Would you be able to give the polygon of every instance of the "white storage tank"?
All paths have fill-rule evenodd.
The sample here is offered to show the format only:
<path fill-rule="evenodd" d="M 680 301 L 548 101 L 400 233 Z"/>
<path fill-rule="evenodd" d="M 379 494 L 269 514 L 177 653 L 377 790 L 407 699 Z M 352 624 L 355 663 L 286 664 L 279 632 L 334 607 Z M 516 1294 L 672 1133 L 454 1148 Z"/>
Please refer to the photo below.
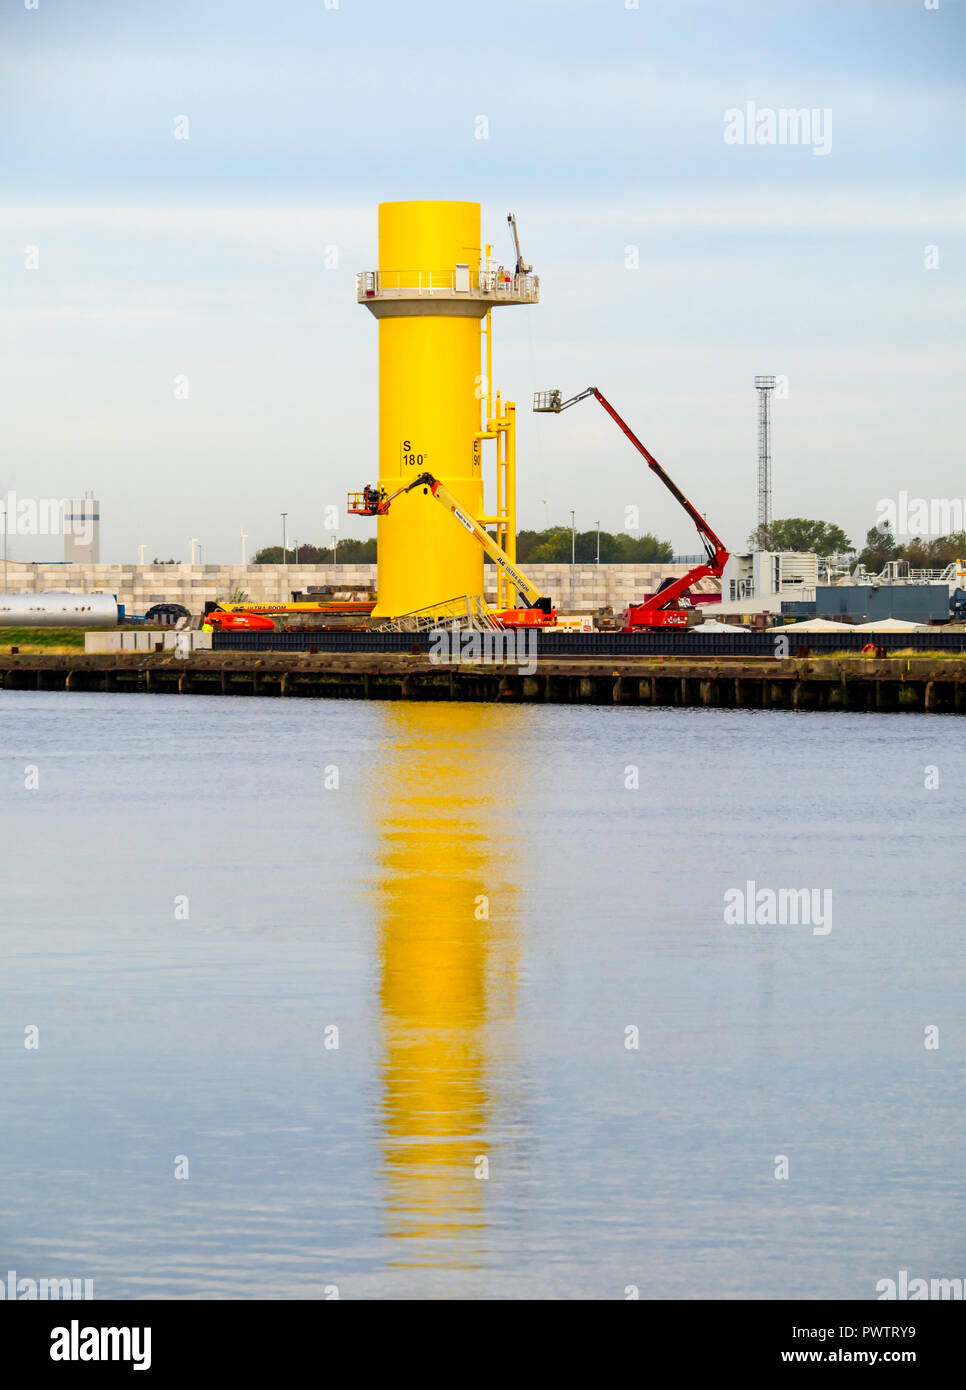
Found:
<path fill-rule="evenodd" d="M 0 627 L 115 627 L 119 620 L 119 606 L 115 595 L 103 593 L 76 593 L 65 591 L 46 591 L 42 593 L 0 593 Z"/>

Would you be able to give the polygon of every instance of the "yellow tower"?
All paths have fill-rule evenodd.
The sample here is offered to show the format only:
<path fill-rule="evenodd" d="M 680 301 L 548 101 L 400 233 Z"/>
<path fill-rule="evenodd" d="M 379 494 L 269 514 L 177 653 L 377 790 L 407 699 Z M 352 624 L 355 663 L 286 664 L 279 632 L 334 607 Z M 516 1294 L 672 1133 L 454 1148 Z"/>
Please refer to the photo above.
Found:
<path fill-rule="evenodd" d="M 423 470 L 434 473 L 480 523 L 494 523 L 509 555 L 516 551 L 513 485 L 513 412 L 510 404 L 493 414 L 490 384 L 481 368 L 481 319 L 486 318 L 487 355 L 489 359 L 489 310 L 494 304 L 535 303 L 539 296 L 539 282 L 517 258 L 515 270 L 493 265 L 481 239 L 479 203 L 417 200 L 379 205 L 379 269 L 357 276 L 357 298 L 379 319 L 379 486 L 390 494 Z M 374 618 L 388 619 L 416 612 L 446 612 L 447 601 L 483 595 L 483 551 L 447 512 L 419 489 L 398 499 L 378 523 L 378 600 Z M 484 439 L 497 439 L 497 505 L 493 515 L 484 514 L 481 444 Z M 487 407 L 481 424 L 481 400 Z"/>

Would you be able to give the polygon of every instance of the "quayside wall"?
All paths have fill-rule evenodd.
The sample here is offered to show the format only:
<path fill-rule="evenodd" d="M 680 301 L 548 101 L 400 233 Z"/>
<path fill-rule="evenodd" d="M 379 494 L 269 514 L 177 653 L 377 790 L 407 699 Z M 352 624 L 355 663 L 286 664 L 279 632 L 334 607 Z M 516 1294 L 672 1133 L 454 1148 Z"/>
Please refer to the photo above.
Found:
<path fill-rule="evenodd" d="M 195 651 L 181 657 L 170 652 L 50 655 L 0 653 L 0 702 L 7 691 L 75 691 L 297 698 L 455 700 L 495 702 L 675 706 L 760 710 L 966 713 L 966 659 L 934 657 L 780 659 L 620 658 L 541 658 L 532 669 L 514 662 L 436 663 L 425 653 L 314 653 Z"/>

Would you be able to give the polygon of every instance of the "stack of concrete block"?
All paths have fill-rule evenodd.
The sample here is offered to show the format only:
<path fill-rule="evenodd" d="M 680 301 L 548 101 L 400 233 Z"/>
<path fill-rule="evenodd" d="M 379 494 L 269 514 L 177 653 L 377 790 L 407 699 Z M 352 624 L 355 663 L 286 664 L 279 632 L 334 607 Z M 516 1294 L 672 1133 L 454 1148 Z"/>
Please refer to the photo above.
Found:
<path fill-rule="evenodd" d="M 159 647 L 165 651 L 175 651 L 212 650 L 212 636 L 211 632 L 189 631 L 169 631 L 126 629 L 112 632 L 85 632 L 85 652 L 102 654 L 123 651 L 152 653 Z"/>
<path fill-rule="evenodd" d="M 203 612 L 206 601 L 222 601 L 240 592 L 255 603 L 287 602 L 293 590 L 305 591 L 311 586 L 331 585 L 341 588 L 377 585 L 377 570 L 375 564 L 315 565 L 60 565 L 25 564 L 8 561 L 8 586 L 11 592 L 40 592 L 51 589 L 111 593 L 134 614 L 142 614 L 157 603 L 182 603 L 194 616 Z M 536 564 L 524 567 L 530 579 L 564 611 L 594 613 L 604 605 L 619 610 L 655 591 L 664 578 L 682 576 L 689 566 L 681 564 Z M 491 564 L 485 565 L 485 595 L 491 603 L 496 597 L 496 570 Z M 699 588 L 714 592 L 720 586 L 706 579 Z"/>
<path fill-rule="evenodd" d="M 559 611 L 595 614 L 599 609 L 608 606 L 619 612 L 632 602 L 639 602 L 657 590 L 666 578 L 676 578 L 686 573 L 691 566 L 683 564 L 582 564 L 532 564 L 524 567 L 527 576 L 542 592 L 553 600 Z M 486 566 L 487 585 L 486 596 L 491 603 L 496 597 L 496 576 L 492 566 Z M 716 581 L 704 580 L 698 587 L 699 591 L 717 592 L 720 587 Z"/>

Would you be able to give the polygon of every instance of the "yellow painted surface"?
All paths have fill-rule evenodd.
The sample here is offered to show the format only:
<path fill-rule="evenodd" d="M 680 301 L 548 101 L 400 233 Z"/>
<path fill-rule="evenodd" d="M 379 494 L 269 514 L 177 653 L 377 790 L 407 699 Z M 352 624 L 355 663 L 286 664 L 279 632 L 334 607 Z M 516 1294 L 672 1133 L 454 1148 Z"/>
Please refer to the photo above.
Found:
<path fill-rule="evenodd" d="M 379 320 L 379 483 L 390 493 L 419 472 L 428 470 L 441 479 L 474 517 L 483 511 L 482 469 L 474 438 L 479 426 L 480 314 L 387 316 Z M 388 514 L 378 520 L 378 600 L 374 618 L 397 617 L 464 594 L 483 594 L 483 555 L 476 542 L 421 490 L 398 499 Z M 475 277 L 480 257 L 480 205 L 473 202 L 405 202 L 379 205 L 379 275 L 399 275 L 411 281 L 413 272 L 451 273 L 457 263 L 467 263 Z"/>
<path fill-rule="evenodd" d="M 525 732 L 500 718 L 503 711 L 475 704 L 389 702 L 380 706 L 379 759 L 372 761 L 369 790 L 372 823 L 379 832 L 380 852 L 370 871 L 368 889 L 377 903 L 382 1096 L 380 1108 L 386 1191 L 387 1232 L 401 1241 L 398 1262 L 472 1267 L 484 1250 L 488 1181 L 475 1177 L 480 1158 L 494 1159 L 490 1129 L 502 1098 L 494 1094 L 487 1048 L 497 1046 L 504 1064 L 513 1056 L 520 925 L 518 852 L 503 823 L 504 803 L 496 788 L 511 783 L 525 751 Z"/>
<path fill-rule="evenodd" d="M 456 263 L 468 263 L 472 277 L 477 275 L 481 253 L 480 206 L 477 202 L 429 200 L 383 203 L 379 205 L 379 270 L 381 276 L 393 276 L 416 269 L 451 272 Z"/>

